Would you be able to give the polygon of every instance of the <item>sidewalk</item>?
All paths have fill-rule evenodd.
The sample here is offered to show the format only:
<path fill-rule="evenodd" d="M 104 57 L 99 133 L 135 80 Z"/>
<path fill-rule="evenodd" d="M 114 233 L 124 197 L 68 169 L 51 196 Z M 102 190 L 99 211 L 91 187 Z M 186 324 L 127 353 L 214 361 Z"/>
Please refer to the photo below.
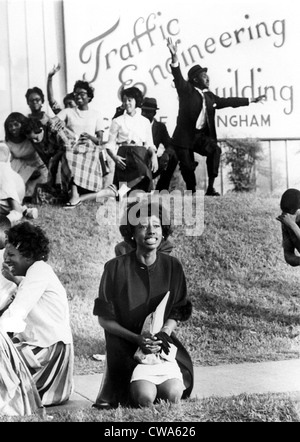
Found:
<path fill-rule="evenodd" d="M 300 411 L 300 359 L 292 359 L 292 360 L 256 363 L 248 363 L 200 367 L 194 367 L 195 381 L 192 397 L 196 397 L 201 399 L 213 396 L 224 397 L 239 395 L 243 393 L 252 394 L 275 393 L 291 393 L 298 412 Z M 55 407 L 56 410 L 61 409 L 69 410 L 90 407 L 95 400 L 101 383 L 102 374 L 91 375 L 75 376 L 75 390 L 70 400 L 67 404 Z"/>

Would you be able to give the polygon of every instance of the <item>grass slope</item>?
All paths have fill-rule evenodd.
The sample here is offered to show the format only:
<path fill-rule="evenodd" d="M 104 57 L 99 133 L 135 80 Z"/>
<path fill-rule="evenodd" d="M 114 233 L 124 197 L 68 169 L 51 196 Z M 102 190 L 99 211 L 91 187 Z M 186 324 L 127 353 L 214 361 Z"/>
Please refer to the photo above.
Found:
<path fill-rule="evenodd" d="M 196 365 L 214 365 L 222 363 L 232 363 L 287 359 L 299 357 L 299 310 L 298 269 L 290 267 L 284 262 L 282 249 L 280 223 L 274 219 L 278 213 L 278 197 L 259 197 L 255 195 L 229 194 L 221 198 L 205 198 L 204 212 L 205 228 L 201 237 L 186 236 L 184 226 L 178 226 L 171 237 L 175 247 L 173 254 L 181 260 L 186 274 L 189 295 L 193 301 L 194 309 L 191 320 L 181 325 L 177 334 L 185 343 Z M 86 374 L 101 371 L 101 363 L 92 360 L 92 353 L 104 353 L 105 345 L 103 332 L 92 313 L 94 299 L 97 294 L 104 263 L 114 256 L 114 246 L 121 239 L 117 226 L 97 220 L 98 205 L 90 202 L 70 212 L 62 208 L 41 206 L 39 218 L 36 222 L 46 230 L 52 241 L 52 252 L 50 260 L 66 288 L 69 296 L 76 357 L 76 374 Z"/>
<path fill-rule="evenodd" d="M 186 237 L 184 226 L 176 228 L 171 238 L 175 246 L 174 255 L 181 260 L 186 274 L 189 294 L 193 302 L 194 310 L 191 320 L 180 325 L 177 334 L 187 347 L 196 365 L 205 365 L 287 359 L 299 357 L 299 310 L 298 269 L 290 267 L 284 262 L 282 250 L 280 225 L 276 220 L 279 198 L 275 196 L 262 198 L 255 195 L 244 195 L 230 194 L 220 198 L 205 198 L 205 228 L 201 237 Z M 75 374 L 86 374 L 102 372 L 102 363 L 92 360 L 92 353 L 105 353 L 105 345 L 103 332 L 92 313 L 94 299 L 97 294 L 104 263 L 114 256 L 114 246 L 121 239 L 116 225 L 106 223 L 97 217 L 98 204 L 88 203 L 73 211 L 67 211 L 62 208 L 42 206 L 37 223 L 47 231 L 52 243 L 52 252 L 49 260 L 66 288 L 70 302 L 71 318 L 75 347 Z M 245 395 L 229 398 L 191 399 L 171 408 L 165 403 L 146 410 L 120 409 L 100 413 L 92 409 L 52 413 L 54 422 L 262 422 L 294 422 L 299 421 L 293 402 L 289 395 Z M 23 421 L 28 422 L 41 420 L 36 415 L 23 418 L 2 417 L 1 422 Z"/>

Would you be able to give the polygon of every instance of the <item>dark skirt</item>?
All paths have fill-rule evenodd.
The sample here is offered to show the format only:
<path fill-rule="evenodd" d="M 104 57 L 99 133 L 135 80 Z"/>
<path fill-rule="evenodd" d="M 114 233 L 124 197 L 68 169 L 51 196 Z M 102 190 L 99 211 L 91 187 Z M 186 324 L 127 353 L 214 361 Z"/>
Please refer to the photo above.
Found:
<path fill-rule="evenodd" d="M 142 190 L 149 193 L 153 188 L 152 173 L 150 167 L 150 162 L 149 151 L 145 147 L 132 144 L 133 145 L 121 145 L 118 150 L 117 155 L 118 155 L 126 159 L 126 167 L 124 171 L 116 166 L 113 183 L 118 189 L 120 183 L 125 183 L 133 190 Z M 136 184 L 137 178 L 141 178 L 141 180 Z M 130 184 L 134 182 L 134 186 Z"/>

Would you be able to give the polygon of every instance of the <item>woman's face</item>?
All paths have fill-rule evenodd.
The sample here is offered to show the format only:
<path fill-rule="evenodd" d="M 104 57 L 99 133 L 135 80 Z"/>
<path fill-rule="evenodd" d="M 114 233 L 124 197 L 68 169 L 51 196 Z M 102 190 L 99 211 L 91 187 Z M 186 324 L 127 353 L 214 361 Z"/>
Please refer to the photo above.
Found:
<path fill-rule="evenodd" d="M 4 257 L 4 261 L 10 268 L 10 269 L 14 276 L 25 276 L 28 269 L 33 263 L 33 259 L 27 258 L 21 255 L 21 254 L 12 244 L 8 243 L 7 243 L 5 248 Z"/>
<path fill-rule="evenodd" d="M 41 110 L 42 106 L 43 105 L 41 96 L 37 93 L 31 93 L 28 98 L 28 104 L 32 112 L 35 112 Z"/>
<path fill-rule="evenodd" d="M 44 130 L 41 130 L 41 132 L 37 133 L 33 131 L 30 131 L 32 132 L 26 134 L 27 139 L 31 141 L 32 143 L 37 144 L 42 142 L 44 137 Z"/>
<path fill-rule="evenodd" d="M 131 97 L 126 97 L 128 96 L 124 95 L 123 100 L 123 106 L 127 113 L 130 115 L 135 112 L 136 106 L 136 101 L 135 99 Z"/>
<path fill-rule="evenodd" d="M 81 108 L 85 106 L 87 106 L 90 101 L 90 99 L 86 90 L 81 88 L 77 88 L 74 92 L 74 96 L 76 104 L 79 108 Z"/>
<path fill-rule="evenodd" d="M 136 242 L 138 248 L 150 251 L 157 249 L 161 242 L 162 238 L 162 228 L 160 220 L 156 215 L 152 215 L 152 216 L 141 218 L 139 224 L 135 227 L 134 234 L 134 238 Z"/>
<path fill-rule="evenodd" d="M 15 120 L 16 121 L 9 121 L 8 124 L 8 130 L 9 134 L 13 137 L 19 137 L 21 131 L 21 127 L 22 127 L 21 123 Z"/>
<path fill-rule="evenodd" d="M 74 108 L 76 107 L 76 103 L 73 99 L 69 98 L 65 100 L 64 105 L 65 103 L 65 108 Z"/>

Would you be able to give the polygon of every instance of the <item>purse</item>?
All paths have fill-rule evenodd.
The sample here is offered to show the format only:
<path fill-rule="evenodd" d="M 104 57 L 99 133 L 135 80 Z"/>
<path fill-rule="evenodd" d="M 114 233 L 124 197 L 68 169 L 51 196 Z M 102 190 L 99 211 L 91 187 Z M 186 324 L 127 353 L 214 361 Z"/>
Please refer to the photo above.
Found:
<path fill-rule="evenodd" d="M 142 329 L 142 333 L 150 332 L 153 336 L 160 331 L 163 325 L 164 321 L 165 308 L 170 294 L 169 290 L 154 312 L 150 313 L 145 320 Z M 165 352 L 145 354 L 140 347 L 137 350 L 134 355 L 134 359 L 139 363 L 149 365 L 160 364 L 165 361 L 169 361 L 171 362 L 175 361 L 177 351 L 177 347 L 173 344 L 170 344 L 170 350 L 168 356 Z"/>

